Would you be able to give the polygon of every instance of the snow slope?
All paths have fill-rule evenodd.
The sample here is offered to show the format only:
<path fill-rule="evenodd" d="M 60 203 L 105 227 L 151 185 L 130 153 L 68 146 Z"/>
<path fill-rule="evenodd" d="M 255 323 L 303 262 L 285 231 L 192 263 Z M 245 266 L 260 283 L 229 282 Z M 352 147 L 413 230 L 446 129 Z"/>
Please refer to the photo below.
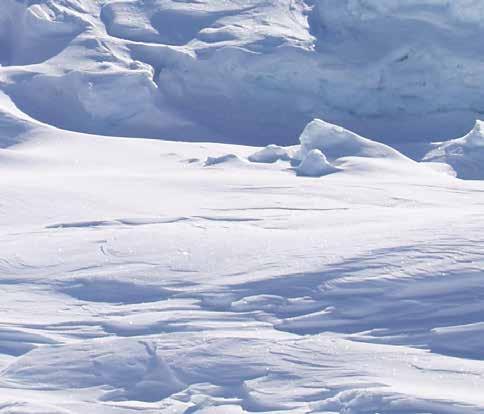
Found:
<path fill-rule="evenodd" d="M 11 136 L 19 144 L 0 150 L 0 172 L 2 179 L 0 289 L 0 413 L 255 413 L 480 413 L 484 408 L 484 368 L 481 342 L 483 335 L 482 249 L 484 189 L 480 182 L 462 181 L 406 158 L 394 150 L 321 121 L 312 122 L 301 137 L 302 146 L 287 149 L 287 154 L 301 153 L 305 145 L 318 144 L 309 154 L 326 149 L 319 137 L 335 129 L 328 157 L 338 170 L 319 179 L 298 176 L 288 160 L 265 163 L 248 161 L 258 148 L 222 144 L 188 143 L 96 136 L 64 131 L 30 120 L 4 98 L 2 105 L 19 127 Z"/>

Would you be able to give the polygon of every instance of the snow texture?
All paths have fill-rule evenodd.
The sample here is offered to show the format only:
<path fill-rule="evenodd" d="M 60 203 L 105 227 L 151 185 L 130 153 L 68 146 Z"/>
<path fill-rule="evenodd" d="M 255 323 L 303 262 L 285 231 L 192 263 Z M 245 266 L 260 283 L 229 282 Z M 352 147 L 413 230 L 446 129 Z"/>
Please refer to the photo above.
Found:
<path fill-rule="evenodd" d="M 458 177 L 464 179 L 475 179 L 480 180 L 484 179 L 484 123 L 478 120 L 472 130 L 464 137 L 440 143 L 434 144 L 435 147 L 424 156 L 423 161 L 428 162 L 434 162 L 448 164 L 455 172 Z"/>
<path fill-rule="evenodd" d="M 226 0 L 181 1 L 177 0 L 48 0 L 38 1 L 2 0 L 0 19 L 0 81 L 2 88 L 23 111 L 35 119 L 69 130 L 99 134 L 262 145 L 268 144 L 291 145 L 308 122 L 315 118 L 327 120 L 383 142 L 402 146 L 409 154 L 417 150 L 407 142 L 426 143 L 437 136 L 447 140 L 465 133 L 482 111 L 484 100 L 481 91 L 484 85 L 482 44 L 484 8 L 479 0 L 383 0 Z"/>
<path fill-rule="evenodd" d="M 484 167 L 484 125 L 479 121 L 466 137 L 484 106 L 483 2 L 474 0 L 0 0 L 0 414 L 481 414 L 484 410 L 484 214 Z"/>

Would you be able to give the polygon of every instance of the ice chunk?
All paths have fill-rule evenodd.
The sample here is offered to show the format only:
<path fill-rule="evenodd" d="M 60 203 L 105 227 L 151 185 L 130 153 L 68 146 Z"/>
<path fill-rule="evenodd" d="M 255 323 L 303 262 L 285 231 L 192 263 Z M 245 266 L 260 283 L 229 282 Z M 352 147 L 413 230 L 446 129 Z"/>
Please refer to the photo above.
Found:
<path fill-rule="evenodd" d="M 288 152 L 288 150 L 283 147 L 275 145 L 269 145 L 261 150 L 253 154 L 248 157 L 249 161 L 253 162 L 262 163 L 273 163 L 279 160 L 283 160 L 287 161 L 291 158 Z"/>
<path fill-rule="evenodd" d="M 439 143 L 430 151 L 424 156 L 422 161 L 426 162 L 441 163 L 447 164 L 455 170 L 458 178 L 467 179 L 484 179 L 484 122 L 478 120 L 471 131 L 465 137 Z"/>
<path fill-rule="evenodd" d="M 389 146 L 364 138 L 344 128 L 324 121 L 319 119 L 315 119 L 307 125 L 300 137 L 301 148 L 297 157 L 302 160 L 314 149 L 320 150 L 331 160 L 337 159 L 342 157 L 351 156 L 378 158 L 404 158 L 404 156 Z"/>
<path fill-rule="evenodd" d="M 473 129 L 470 132 L 470 133 L 465 136 L 463 140 L 468 146 L 483 147 L 484 147 L 484 122 L 479 120 L 477 120 L 475 124 Z"/>
<path fill-rule="evenodd" d="M 314 149 L 309 152 L 305 158 L 296 170 L 299 176 L 316 177 L 320 177 L 337 171 L 337 168 L 330 164 L 325 155 L 318 149 Z"/>

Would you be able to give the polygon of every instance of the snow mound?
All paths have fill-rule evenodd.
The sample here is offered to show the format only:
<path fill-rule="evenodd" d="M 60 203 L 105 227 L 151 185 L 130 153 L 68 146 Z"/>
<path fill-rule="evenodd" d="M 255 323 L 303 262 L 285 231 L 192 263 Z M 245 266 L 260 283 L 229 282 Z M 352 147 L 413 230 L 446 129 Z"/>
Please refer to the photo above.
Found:
<path fill-rule="evenodd" d="M 464 137 L 440 143 L 425 155 L 422 161 L 427 162 L 440 163 L 444 163 L 452 167 L 456 173 L 458 178 L 465 179 L 475 179 L 480 180 L 484 179 L 484 122 L 478 120 L 475 124 L 474 128 Z"/>
<path fill-rule="evenodd" d="M 243 164 L 244 162 L 240 157 L 234 154 L 228 154 L 217 157 L 208 157 L 205 162 L 205 166 L 213 166 L 221 164 Z"/>
<path fill-rule="evenodd" d="M 248 157 L 249 161 L 259 163 L 273 163 L 279 160 L 290 161 L 291 157 L 287 149 L 283 147 L 276 145 L 272 144 L 267 146 L 261 150 L 253 154 Z"/>
<path fill-rule="evenodd" d="M 319 119 L 315 119 L 307 125 L 300 137 L 301 147 L 297 157 L 302 160 L 312 151 L 316 149 L 324 153 L 328 159 L 333 160 L 344 157 L 364 157 L 373 158 L 402 159 L 406 158 L 396 150 L 386 145 L 362 137 L 342 127 L 324 121 Z"/>
<path fill-rule="evenodd" d="M 338 169 L 331 165 L 324 154 L 318 149 L 312 149 L 307 155 L 301 163 L 296 169 L 297 175 L 301 176 L 314 177 L 320 177 L 337 171 Z"/>

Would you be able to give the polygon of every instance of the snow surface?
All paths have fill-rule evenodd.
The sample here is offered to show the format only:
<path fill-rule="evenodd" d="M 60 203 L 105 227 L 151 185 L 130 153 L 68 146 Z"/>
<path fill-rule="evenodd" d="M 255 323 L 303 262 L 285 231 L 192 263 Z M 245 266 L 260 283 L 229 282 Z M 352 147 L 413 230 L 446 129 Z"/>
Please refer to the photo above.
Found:
<path fill-rule="evenodd" d="M 482 111 L 482 42 L 484 7 L 476 0 L 312 0 L 1 0 L 0 15 L 0 414 L 249 414 L 475 414 L 484 412 L 484 255 L 484 182 L 455 178 L 482 178 L 482 123 L 462 139 L 430 144 L 437 137 L 443 140 L 464 134 Z M 428 153 L 421 163 L 407 157 L 387 143 Z"/>
<path fill-rule="evenodd" d="M 484 368 L 483 359 L 482 228 L 483 186 L 480 182 L 462 181 L 396 154 L 390 159 L 362 154 L 338 158 L 339 171 L 318 179 L 297 176 L 286 160 L 271 164 L 251 163 L 247 159 L 257 148 L 218 144 L 202 144 L 102 137 L 59 130 L 19 116 L 19 111 L 4 100 L 3 107 L 18 128 L 11 140 L 21 143 L 0 151 L 0 171 L 2 178 L 0 290 L 0 413 L 317 413 L 480 413 L 484 408 Z M 366 149 L 381 145 L 365 139 Z"/>

